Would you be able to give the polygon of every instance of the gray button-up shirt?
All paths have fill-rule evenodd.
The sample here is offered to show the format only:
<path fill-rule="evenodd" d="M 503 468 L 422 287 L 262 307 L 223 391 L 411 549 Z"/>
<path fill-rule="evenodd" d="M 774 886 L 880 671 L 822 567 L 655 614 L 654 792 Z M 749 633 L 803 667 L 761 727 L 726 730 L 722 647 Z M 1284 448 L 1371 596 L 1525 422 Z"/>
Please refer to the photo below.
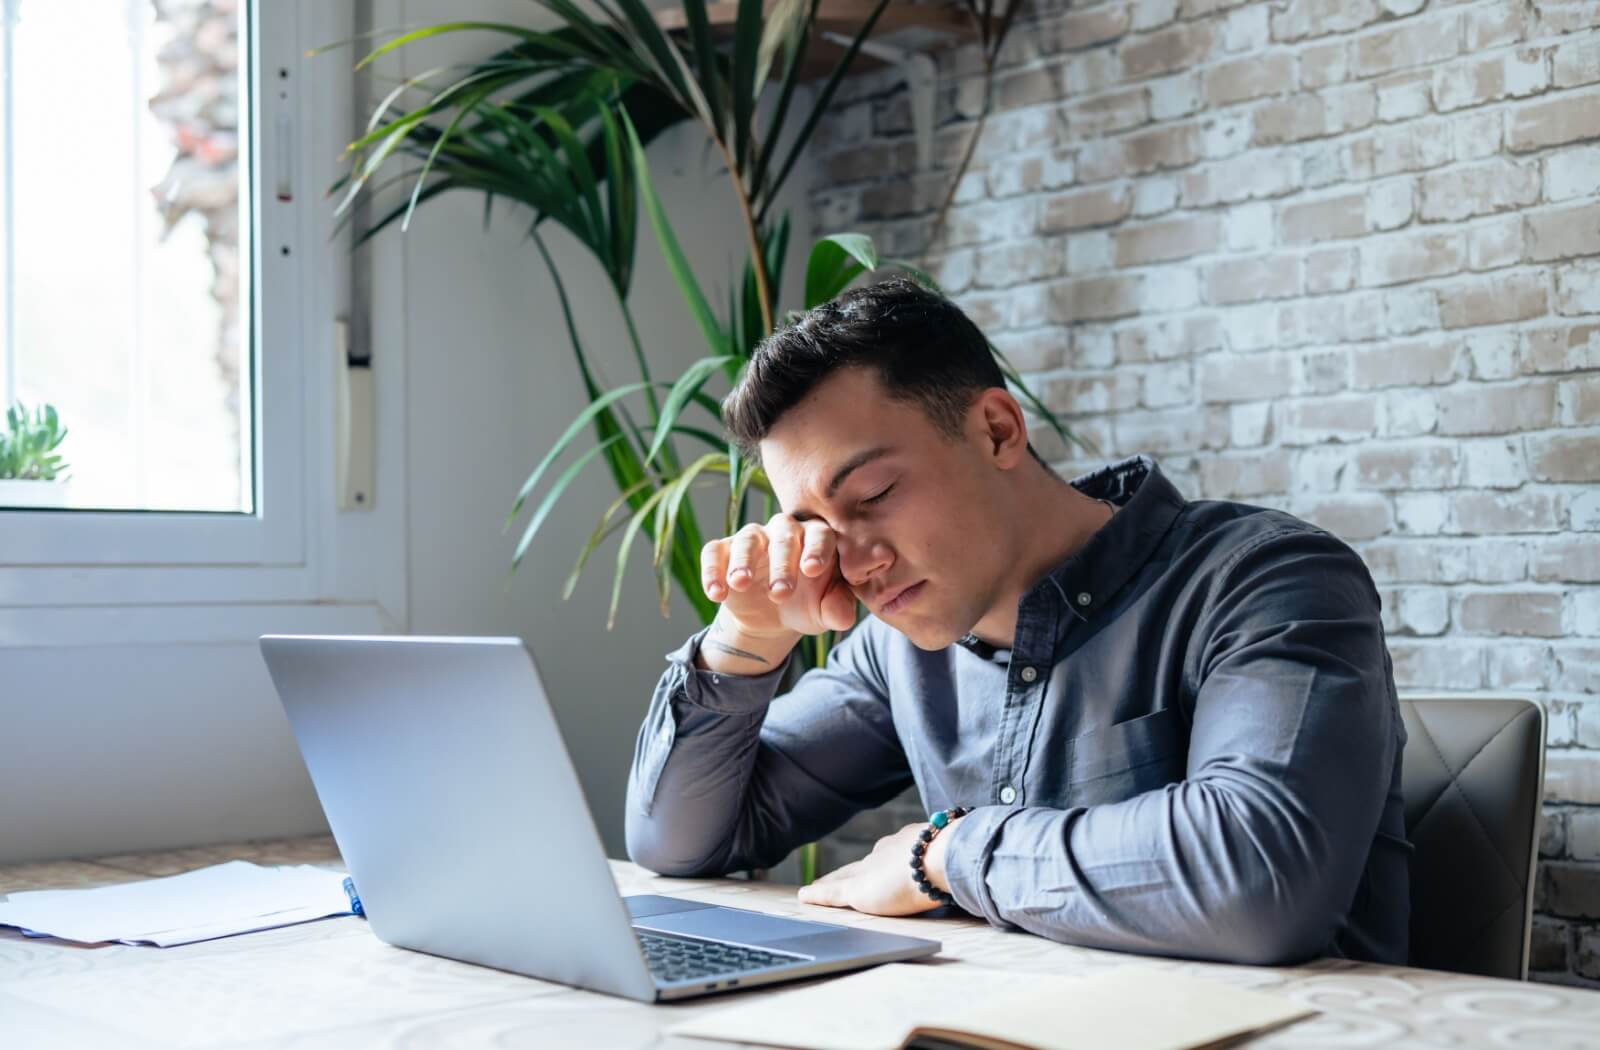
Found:
<path fill-rule="evenodd" d="M 915 783 L 926 808 L 976 807 L 950 829 L 945 872 L 956 904 L 994 925 L 1082 945 L 1165 955 L 1269 963 L 1326 955 L 1401 963 L 1407 954 L 1409 845 L 1405 839 L 1400 775 L 1404 738 L 1374 583 L 1356 552 L 1323 530 L 1280 511 L 1223 501 L 1185 501 L 1149 457 L 1138 456 L 1073 480 L 1075 488 L 1119 505 L 1109 523 L 1023 595 L 1012 649 L 995 649 L 971 635 L 941 652 L 925 652 L 875 617 L 863 621 L 788 692 L 774 699 L 783 669 L 745 677 L 694 668 L 702 630 L 671 654 L 639 733 L 627 792 L 626 839 L 633 860 L 664 875 L 701 875 L 769 865 Z"/>

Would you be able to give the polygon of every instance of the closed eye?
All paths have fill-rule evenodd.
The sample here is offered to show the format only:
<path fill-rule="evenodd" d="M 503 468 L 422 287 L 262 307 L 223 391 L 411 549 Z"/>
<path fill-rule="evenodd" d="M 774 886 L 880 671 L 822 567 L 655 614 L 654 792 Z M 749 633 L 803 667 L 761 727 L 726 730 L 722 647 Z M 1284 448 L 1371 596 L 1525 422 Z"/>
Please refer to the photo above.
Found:
<path fill-rule="evenodd" d="M 892 492 L 895 486 L 892 484 L 876 495 L 862 500 L 862 505 L 873 504 L 879 502 Z"/>

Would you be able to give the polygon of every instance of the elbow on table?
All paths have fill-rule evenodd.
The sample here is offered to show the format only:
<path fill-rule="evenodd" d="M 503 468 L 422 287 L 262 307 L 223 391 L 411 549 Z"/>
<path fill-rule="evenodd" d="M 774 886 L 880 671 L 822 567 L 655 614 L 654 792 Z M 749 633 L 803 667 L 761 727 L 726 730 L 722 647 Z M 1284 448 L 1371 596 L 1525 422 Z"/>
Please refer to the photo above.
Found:
<path fill-rule="evenodd" d="M 710 856 L 690 857 L 672 849 L 669 841 L 670 833 L 648 817 L 638 815 L 630 808 L 625 824 L 625 846 L 630 861 L 657 874 L 672 877 L 696 877 L 719 876 L 725 873 L 713 862 L 718 858 Z"/>
<path fill-rule="evenodd" d="M 1325 954 L 1333 942 L 1339 921 L 1327 908 L 1324 894 L 1309 888 L 1306 892 L 1286 895 L 1267 893 L 1245 895 L 1220 910 L 1230 918 L 1212 925 L 1208 955 L 1215 960 L 1243 965 L 1274 966 L 1298 964 Z"/>

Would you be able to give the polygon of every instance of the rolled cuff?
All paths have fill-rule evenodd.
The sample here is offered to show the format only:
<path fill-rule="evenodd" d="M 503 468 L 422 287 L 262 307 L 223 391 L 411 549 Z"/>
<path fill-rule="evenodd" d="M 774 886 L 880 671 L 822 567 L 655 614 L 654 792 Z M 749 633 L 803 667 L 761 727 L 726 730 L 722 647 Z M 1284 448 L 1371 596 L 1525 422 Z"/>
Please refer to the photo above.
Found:
<path fill-rule="evenodd" d="M 1005 822 L 1021 809 L 1001 806 L 978 807 L 959 820 L 946 832 L 950 837 L 945 854 L 945 878 L 951 894 L 962 909 L 973 915 L 980 915 L 993 926 L 1003 929 L 1018 928 L 1000 916 L 987 884 L 987 872 L 994 851 L 1000 840 Z"/>

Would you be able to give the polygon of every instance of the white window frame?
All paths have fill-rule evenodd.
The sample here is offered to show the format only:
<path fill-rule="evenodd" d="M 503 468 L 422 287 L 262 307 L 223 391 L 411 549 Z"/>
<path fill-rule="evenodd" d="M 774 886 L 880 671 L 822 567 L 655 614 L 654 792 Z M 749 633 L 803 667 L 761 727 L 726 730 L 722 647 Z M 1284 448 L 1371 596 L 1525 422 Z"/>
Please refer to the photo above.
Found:
<path fill-rule="evenodd" d="M 332 429 L 334 318 L 347 300 L 350 237 L 333 238 L 335 219 L 325 192 L 350 129 L 351 64 L 339 55 L 307 57 L 307 50 L 350 37 L 349 3 L 325 0 L 251 0 L 249 45 L 242 56 L 240 94 L 254 109 L 248 142 L 241 142 L 241 172 L 248 172 L 251 230 L 250 311 L 256 469 L 254 514 L 178 513 L 146 511 L 0 510 L 0 644 L 70 644 L 78 627 L 88 629 L 78 642 L 152 641 L 170 621 L 172 639 L 245 636 L 263 622 L 262 609 L 296 602 L 365 604 L 374 623 L 404 623 L 405 610 L 355 595 L 334 564 L 335 548 L 361 548 L 363 536 L 395 523 L 391 515 L 335 514 L 331 480 Z M 278 182 L 292 178 L 291 200 L 279 200 Z M 391 508 L 403 503 L 403 491 L 390 486 Z M 147 606 L 134 624 L 127 606 Z M 383 589 L 368 578 L 355 589 Z M 202 610 L 181 609 L 187 602 L 210 607 Z"/>

